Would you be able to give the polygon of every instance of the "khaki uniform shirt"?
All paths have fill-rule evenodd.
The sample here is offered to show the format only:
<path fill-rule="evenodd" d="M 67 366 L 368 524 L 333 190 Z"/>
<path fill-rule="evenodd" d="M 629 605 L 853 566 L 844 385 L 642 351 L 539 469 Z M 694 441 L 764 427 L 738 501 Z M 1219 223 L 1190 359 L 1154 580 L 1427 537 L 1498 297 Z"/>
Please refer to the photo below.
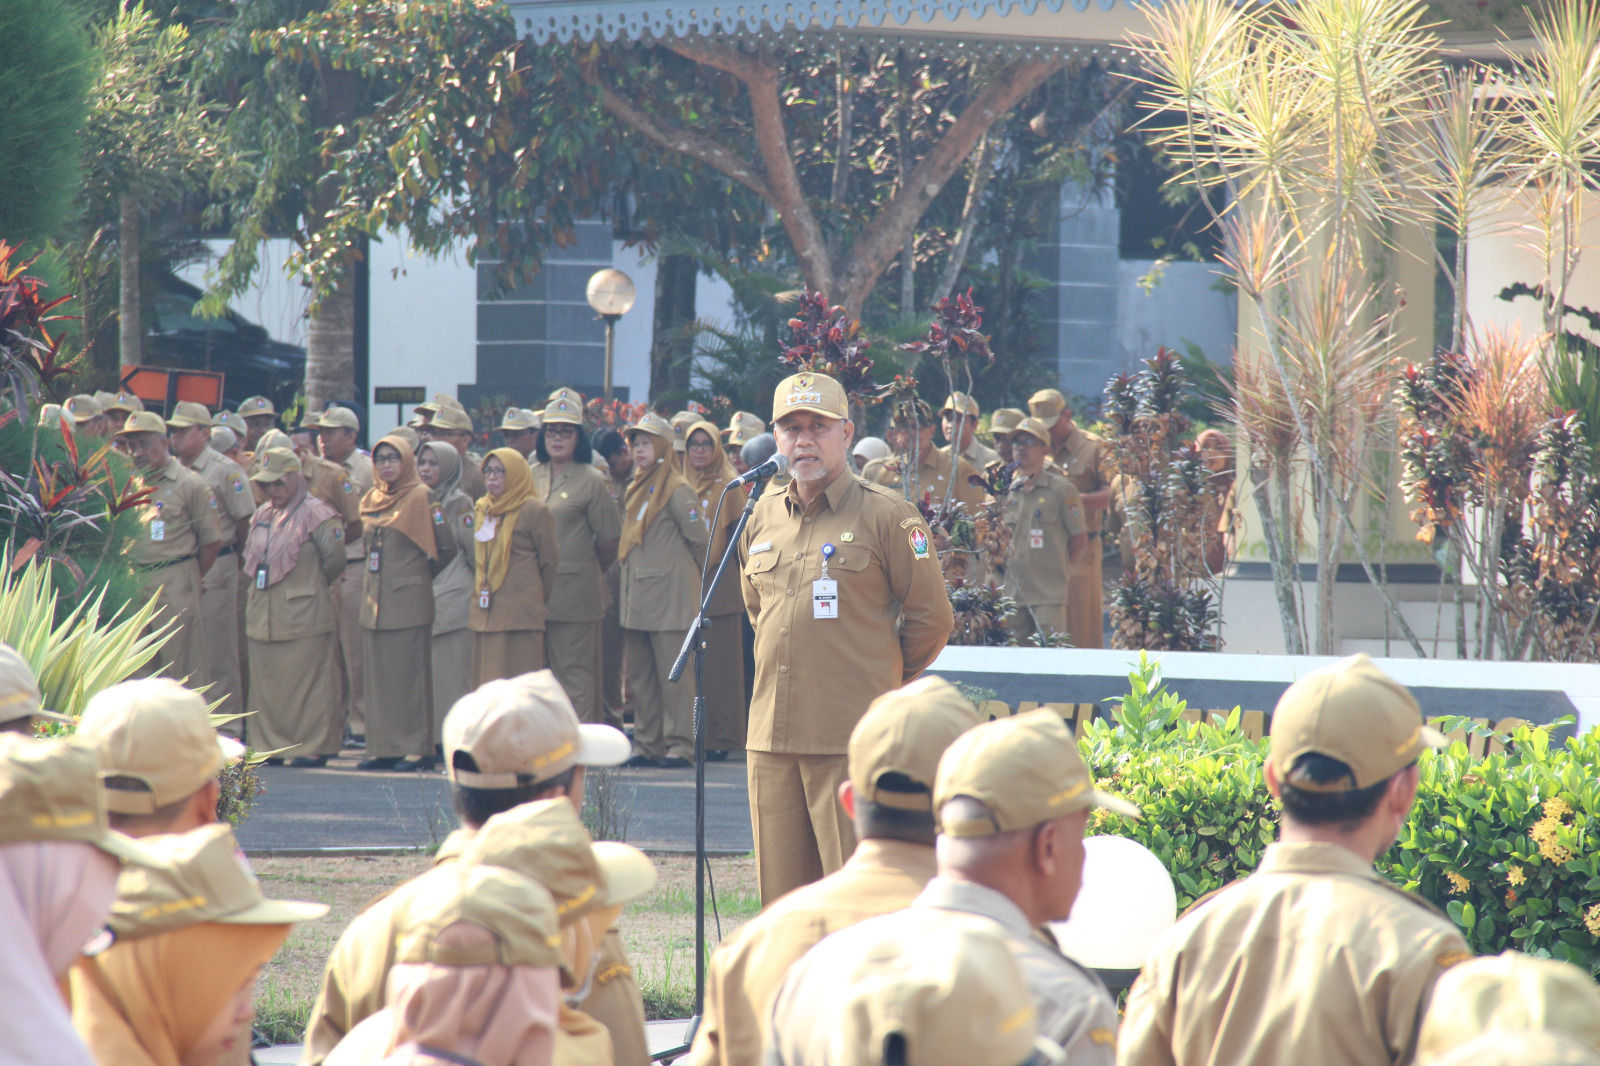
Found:
<path fill-rule="evenodd" d="M 356 449 L 339 465 L 344 469 L 346 477 L 352 487 L 354 517 L 347 517 L 348 522 L 359 522 L 359 502 L 375 483 L 375 473 L 370 455 L 366 452 Z M 361 558 L 361 545 L 357 543 L 347 543 L 346 548 L 347 561 Z M 346 513 L 344 508 L 333 504 L 342 516 Z"/>
<path fill-rule="evenodd" d="M 1110 475 L 1107 465 L 1108 450 L 1103 438 L 1075 426 L 1066 439 L 1053 453 L 1053 458 L 1081 494 L 1088 494 L 1109 487 Z M 1101 528 L 1103 510 L 1086 510 L 1086 520 L 1089 534 L 1097 533 Z M 1098 555 L 1100 548 L 1095 544 L 1090 554 Z"/>
<path fill-rule="evenodd" d="M 992 464 L 999 461 L 999 453 L 974 436 L 972 443 L 961 455 L 978 471 L 984 471 Z"/>
<path fill-rule="evenodd" d="M 701 565 L 710 537 L 693 492 L 687 485 L 679 485 L 667 504 L 645 531 L 642 542 L 621 561 L 620 620 L 624 629 L 686 632 L 698 611 Z"/>
<path fill-rule="evenodd" d="M 546 623 L 546 602 L 554 583 L 559 560 L 559 552 L 554 521 L 548 508 L 538 498 L 530 498 L 520 507 L 515 527 L 511 535 L 507 573 L 500 587 L 491 593 L 489 608 L 483 607 L 474 566 L 468 625 L 473 632 L 543 631 Z"/>
<path fill-rule="evenodd" d="M 942 504 L 949 480 L 951 464 L 947 449 L 932 448 L 922 455 L 916 490 L 917 498 L 928 494 L 936 504 Z M 909 455 L 895 455 L 885 459 L 872 460 L 863 470 L 861 476 L 872 482 L 894 489 L 904 498 L 904 472 L 909 466 Z M 982 504 L 985 497 L 984 490 L 970 483 L 968 477 L 979 473 L 964 457 L 960 463 L 952 498 L 972 508 Z"/>
<path fill-rule="evenodd" d="M 143 527 L 132 548 L 132 560 L 140 566 L 162 565 L 197 556 L 202 547 L 219 543 L 222 539 L 217 502 L 207 483 L 172 455 L 164 467 L 141 475 L 142 485 L 155 491 L 149 501 L 139 512 Z"/>
<path fill-rule="evenodd" d="M 481 460 L 475 458 L 469 453 L 462 456 L 462 469 L 459 487 L 475 502 L 487 494 L 487 486 L 481 470 Z"/>
<path fill-rule="evenodd" d="M 224 548 L 234 545 L 240 523 L 246 522 L 254 515 L 257 505 L 251 492 L 243 468 L 207 445 L 190 469 L 207 483 L 217 502 L 219 532 Z"/>
<path fill-rule="evenodd" d="M 953 627 L 953 613 L 928 527 L 917 508 L 897 492 L 843 472 L 808 507 L 802 504 L 794 483 L 767 491 L 757 503 L 740 541 L 744 602 L 754 627 L 756 669 L 747 743 L 749 750 L 810 755 L 845 755 L 851 731 L 874 698 L 918 676 L 939 655 Z M 836 618 L 815 618 L 813 581 L 820 579 L 824 543 L 835 545 L 828 573 L 837 586 Z"/>
<path fill-rule="evenodd" d="M 1054 605 L 1067 603 L 1070 572 L 1069 547 L 1071 538 L 1086 531 L 1085 519 L 1078 491 L 1068 479 L 1046 468 L 1024 486 L 1013 489 L 1005 501 L 1005 521 L 1013 530 L 1011 556 L 1006 565 L 1008 590 L 1029 605 Z"/>
<path fill-rule="evenodd" d="M 592 466 L 569 461 L 558 477 L 549 463 L 533 467 L 534 483 L 554 519 L 560 559 L 548 601 L 548 619 L 555 622 L 598 622 L 604 617 L 608 592 L 596 552 L 596 544 L 620 539 L 621 517 L 604 475 Z"/>
<path fill-rule="evenodd" d="M 780 898 L 720 945 L 710 961 L 706 978 L 704 1013 L 687 1061 L 692 1066 L 762 1066 L 771 1003 L 791 965 L 822 939 L 858 922 L 907 907 L 934 875 L 936 863 L 933 847 L 895 840 L 863 839 L 842 868 L 826 878 L 795 890 Z"/>
<path fill-rule="evenodd" d="M 360 623 L 366 629 L 387 630 L 431 626 L 434 619 L 434 598 L 432 584 L 435 566 L 426 553 L 405 535 L 383 526 L 368 525 L 363 536 L 363 557 L 370 560 L 374 551 L 378 552 L 379 568 L 375 571 L 368 565 L 362 572 L 364 581 Z M 443 569 L 455 555 L 454 538 L 437 534 L 438 569 Z M 443 512 L 436 505 L 433 509 L 437 524 L 442 524 Z"/>
<path fill-rule="evenodd" d="M 1270 845 L 1256 873 L 1197 902 L 1152 948 L 1127 1003 L 1119 1063 L 1248 1066 L 1259 1064 L 1385 1066 L 1410 1062 L 1415 1055 L 1420 1025 L 1439 975 L 1471 954 L 1454 924 L 1431 905 L 1390 885 L 1354 852 L 1330 842 Z"/>
<path fill-rule="evenodd" d="M 338 613 L 330 587 L 341 579 L 345 567 L 344 532 L 340 519 L 334 516 L 318 526 L 302 547 L 294 567 L 287 576 L 263 589 L 255 588 L 255 574 L 244 575 L 246 593 L 245 622 L 247 638 L 259 641 L 289 641 L 333 632 L 338 622 Z"/>

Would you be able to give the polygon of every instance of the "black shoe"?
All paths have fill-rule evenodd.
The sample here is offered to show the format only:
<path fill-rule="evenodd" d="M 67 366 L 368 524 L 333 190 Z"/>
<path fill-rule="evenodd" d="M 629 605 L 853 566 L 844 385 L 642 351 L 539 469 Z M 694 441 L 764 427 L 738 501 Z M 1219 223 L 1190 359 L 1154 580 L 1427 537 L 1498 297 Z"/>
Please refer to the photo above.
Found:
<path fill-rule="evenodd" d="M 281 766 L 285 765 L 285 759 L 282 757 L 273 756 L 275 757 L 269 757 L 264 760 L 264 765 L 271 766 Z"/>
<path fill-rule="evenodd" d="M 659 768 L 668 769 L 680 769 L 692 767 L 693 763 L 690 760 L 682 757 L 668 756 L 659 760 L 656 764 Z"/>
<path fill-rule="evenodd" d="M 300 756 L 290 759 L 287 764 L 288 767 L 305 769 L 310 768 L 325 768 L 329 756 Z"/>
<path fill-rule="evenodd" d="M 350 749 L 357 749 L 364 750 L 366 747 L 366 738 L 364 734 L 351 734 L 344 740 L 343 747 Z"/>
<path fill-rule="evenodd" d="M 710 750 L 705 752 L 705 758 L 707 762 L 723 762 L 728 759 L 729 753 L 727 750 L 716 749 L 718 750 Z"/>
<path fill-rule="evenodd" d="M 355 768 L 361 771 L 396 771 L 410 768 L 401 757 L 367 758 L 358 763 Z"/>
<path fill-rule="evenodd" d="M 635 754 L 622 765 L 626 768 L 639 768 L 654 767 L 658 765 L 657 760 L 642 754 Z"/>
<path fill-rule="evenodd" d="M 440 761 L 439 757 L 435 755 L 428 755 L 422 757 L 410 765 L 420 772 L 432 772 L 438 769 Z"/>

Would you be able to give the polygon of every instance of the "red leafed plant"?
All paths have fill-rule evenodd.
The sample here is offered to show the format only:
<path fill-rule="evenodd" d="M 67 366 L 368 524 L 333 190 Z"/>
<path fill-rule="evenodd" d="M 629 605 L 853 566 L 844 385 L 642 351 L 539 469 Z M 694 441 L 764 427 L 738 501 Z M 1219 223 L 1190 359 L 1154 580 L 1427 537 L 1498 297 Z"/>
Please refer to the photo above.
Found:
<path fill-rule="evenodd" d="M 827 375 L 840 382 L 851 402 L 864 405 L 874 402 L 876 387 L 872 374 L 873 360 L 867 353 L 871 343 L 862 335 L 860 321 L 851 319 L 842 307 L 829 305 L 825 294 L 807 289 L 800 298 L 794 316 L 787 321 L 788 339 L 779 360 L 792 373 L 808 371 Z"/>
<path fill-rule="evenodd" d="M 30 406 L 38 398 L 40 386 L 73 371 L 77 358 L 63 358 L 62 351 L 64 336 L 50 332 L 47 324 L 72 317 L 51 312 L 72 298 L 68 295 L 48 300 L 41 295 L 46 283 L 26 273 L 36 259 L 19 260 L 15 247 L 0 239 L 0 372 L 22 418 L 30 418 Z"/>
<path fill-rule="evenodd" d="M 607 401 L 602 398 L 595 398 L 588 401 L 585 407 L 585 420 L 590 431 L 609 428 L 620 431 L 632 425 L 649 412 L 650 408 L 648 402 L 628 403 L 618 400 Z"/>

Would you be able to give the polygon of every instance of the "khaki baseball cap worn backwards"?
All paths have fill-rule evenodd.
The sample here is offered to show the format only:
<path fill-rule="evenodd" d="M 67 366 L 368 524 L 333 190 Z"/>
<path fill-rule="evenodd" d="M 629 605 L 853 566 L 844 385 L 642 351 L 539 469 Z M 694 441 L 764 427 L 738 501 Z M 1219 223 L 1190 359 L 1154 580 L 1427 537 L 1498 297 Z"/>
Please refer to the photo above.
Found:
<path fill-rule="evenodd" d="M 396 935 L 396 963 L 458 967 L 522 965 L 557 969 L 563 964 L 558 922 L 551 893 L 535 881 L 505 868 L 452 863 L 419 880 L 400 917 Z M 452 937 L 451 927 L 463 923 L 476 927 L 489 936 Z"/>
<path fill-rule="evenodd" d="M 209 410 L 203 404 L 189 401 L 179 401 L 175 406 L 173 414 L 167 419 L 167 426 L 177 428 L 185 428 L 197 426 L 212 427 L 213 420 Z"/>
<path fill-rule="evenodd" d="M 120 939 L 143 937 L 202 923 L 284 925 L 314 920 L 327 914 L 329 907 L 319 903 L 266 899 L 256 876 L 242 856 L 235 835 L 226 824 L 211 824 L 183 833 L 147 837 L 140 843 L 163 864 L 150 869 L 125 869 L 121 875 L 108 924 Z"/>
<path fill-rule="evenodd" d="M 1058 389 L 1042 389 L 1029 398 L 1028 407 L 1030 415 L 1038 420 L 1048 428 L 1053 428 L 1067 407 L 1066 399 Z"/>
<path fill-rule="evenodd" d="M 955 797 L 970 797 L 987 807 L 988 817 L 959 820 L 940 819 L 940 832 L 952 837 L 987 836 L 1024 829 L 1082 810 L 1097 806 L 1126 817 L 1139 817 L 1139 809 L 1127 800 L 1096 790 L 1071 730 L 1056 711 L 1045 708 L 976 726 L 955 740 L 940 761 L 934 796 L 936 813 Z"/>
<path fill-rule="evenodd" d="M 1446 747 L 1445 737 L 1425 724 L 1419 704 L 1406 688 L 1377 668 L 1365 654 L 1357 654 L 1309 673 L 1287 688 L 1274 710 L 1270 728 L 1270 760 L 1280 779 L 1303 791 L 1336 792 L 1366 788 L 1385 780 L 1414 762 L 1425 749 Z M 1290 775 L 1296 761 L 1306 753 L 1316 753 L 1347 764 L 1354 775 L 1326 784 Z"/>
<path fill-rule="evenodd" d="M 1431 1063 L 1453 1052 L 1456 1048 L 1487 1033 L 1543 1031 L 1558 1033 L 1575 1040 L 1592 1052 L 1600 1051 L 1600 990 L 1586 972 L 1568 963 L 1509 951 L 1493 957 L 1479 957 L 1450 968 L 1439 979 L 1418 1037 L 1418 1062 Z"/>
<path fill-rule="evenodd" d="M 151 678 L 124 682 L 108 687 L 90 699 L 79 722 L 78 735 L 96 744 L 101 753 L 101 779 L 106 806 L 113 813 L 129 815 L 149 814 L 192 795 L 214 778 L 225 765 L 245 752 L 240 742 L 218 734 L 212 724 L 203 697 L 168 678 Z M 112 787 L 107 779 L 131 779 L 132 788 Z"/>
<path fill-rule="evenodd" d="M 834 418 L 846 419 L 849 415 L 847 395 L 838 381 L 826 375 L 810 372 L 801 372 L 785 379 L 775 388 L 772 421 L 776 422 L 787 414 L 798 411 L 811 412 Z"/>
<path fill-rule="evenodd" d="M 42 709 L 42 698 L 35 674 L 26 660 L 10 645 L 0 642 L 0 723 L 8 723 L 24 718 L 45 720 L 62 724 L 73 724 L 71 717 Z"/>
<path fill-rule="evenodd" d="M 443 723 L 443 745 L 451 779 L 459 786 L 482 789 L 511 789 L 554 778 L 575 766 L 616 766 L 627 760 L 632 750 L 625 733 L 607 725 L 580 723 L 565 692 L 549 669 L 489 682 L 455 702 Z M 471 755 L 477 771 L 457 770 L 454 757 L 457 751 Z"/>
<path fill-rule="evenodd" d="M 302 466 L 296 454 L 291 449 L 277 448 L 270 448 L 261 453 L 258 470 L 250 478 L 251 482 L 270 483 L 279 481 L 288 474 L 302 471 Z"/>
<path fill-rule="evenodd" d="M 91 844 L 123 861 L 145 866 L 159 866 L 162 861 L 133 839 L 110 828 L 99 785 L 100 754 L 92 742 L 78 737 L 38 740 L 16 734 L 0 734 L 0 844 L 49 841 L 77 841 Z"/>
<path fill-rule="evenodd" d="M 931 674 L 876 698 L 852 731 L 848 747 L 849 778 L 855 793 L 861 799 L 896 809 L 926 811 L 932 809 L 932 791 L 941 757 L 955 739 L 982 722 L 973 705 L 951 683 Z M 908 792 L 880 787 L 885 776 L 897 773 L 922 789 Z"/>

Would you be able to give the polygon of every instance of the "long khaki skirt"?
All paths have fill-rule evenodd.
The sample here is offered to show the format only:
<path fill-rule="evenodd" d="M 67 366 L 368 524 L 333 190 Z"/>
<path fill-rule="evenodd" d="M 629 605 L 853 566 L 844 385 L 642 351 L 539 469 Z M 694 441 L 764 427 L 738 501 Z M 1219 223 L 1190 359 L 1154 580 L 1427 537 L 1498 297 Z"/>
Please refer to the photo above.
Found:
<path fill-rule="evenodd" d="M 294 640 L 272 642 L 248 639 L 247 649 L 253 681 L 246 704 L 252 715 L 239 723 L 246 728 L 251 747 L 260 752 L 289 748 L 284 757 L 338 755 L 343 737 L 336 636 L 333 632 Z"/>
<path fill-rule="evenodd" d="M 597 666 L 601 652 L 602 622 L 548 622 L 545 634 L 546 661 L 566 692 L 581 722 L 598 723 L 603 721 L 602 698 Z"/>
<path fill-rule="evenodd" d="M 472 674 L 474 688 L 490 680 L 515 677 L 545 668 L 544 630 L 512 630 L 495 632 L 472 632 Z"/>
<path fill-rule="evenodd" d="M 423 626 L 385 630 L 363 629 L 367 730 L 367 756 L 375 759 L 433 754 L 431 626 Z"/>
<path fill-rule="evenodd" d="M 442 743 L 442 723 L 455 702 L 471 691 L 472 633 L 463 627 L 448 632 L 432 634 L 433 726 L 435 743 Z"/>

